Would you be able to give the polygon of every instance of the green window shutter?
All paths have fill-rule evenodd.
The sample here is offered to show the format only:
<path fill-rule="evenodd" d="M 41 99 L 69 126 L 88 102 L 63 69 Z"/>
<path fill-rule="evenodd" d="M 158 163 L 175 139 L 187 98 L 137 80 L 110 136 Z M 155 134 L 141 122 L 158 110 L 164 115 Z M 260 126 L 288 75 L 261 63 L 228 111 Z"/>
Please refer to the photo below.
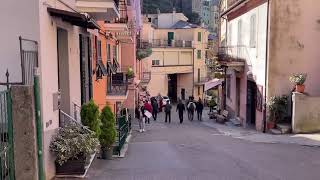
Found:
<path fill-rule="evenodd" d="M 200 43 L 202 39 L 201 35 L 201 32 L 198 32 L 198 40 Z"/>
<path fill-rule="evenodd" d="M 197 58 L 200 59 L 201 59 L 201 50 L 197 50 Z"/>

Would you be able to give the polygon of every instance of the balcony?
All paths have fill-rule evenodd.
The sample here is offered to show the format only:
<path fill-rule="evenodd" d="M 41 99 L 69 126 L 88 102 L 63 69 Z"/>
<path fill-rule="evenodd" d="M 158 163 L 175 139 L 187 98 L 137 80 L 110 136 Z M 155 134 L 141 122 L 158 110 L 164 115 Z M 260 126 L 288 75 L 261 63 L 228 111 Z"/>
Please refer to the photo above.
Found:
<path fill-rule="evenodd" d="M 124 73 L 114 73 L 111 78 L 111 82 L 108 82 L 107 89 L 107 99 L 110 100 L 124 100 L 127 98 L 128 92 L 128 82 Z"/>
<path fill-rule="evenodd" d="M 170 40 L 172 41 L 158 39 L 154 39 L 150 42 L 146 41 L 142 41 L 140 44 L 140 48 L 192 48 L 193 46 L 193 41 L 183 40 Z"/>
<path fill-rule="evenodd" d="M 76 2 L 76 6 L 79 11 L 83 12 L 88 13 L 93 16 L 96 20 L 110 20 L 121 17 L 120 16 L 118 5 L 119 7 L 119 0 L 77 0 Z"/>
<path fill-rule="evenodd" d="M 151 78 L 151 72 L 142 72 L 141 83 L 148 84 L 150 82 Z"/>
<path fill-rule="evenodd" d="M 211 79 L 208 77 L 197 77 L 199 78 L 195 81 L 195 85 L 199 85 L 197 86 L 203 85 Z"/>
<path fill-rule="evenodd" d="M 223 66 L 231 67 L 232 66 L 239 66 L 244 67 L 244 66 L 246 62 L 249 58 L 248 52 L 246 47 L 244 46 L 228 46 L 226 47 L 220 47 L 218 53 L 218 62 Z"/>

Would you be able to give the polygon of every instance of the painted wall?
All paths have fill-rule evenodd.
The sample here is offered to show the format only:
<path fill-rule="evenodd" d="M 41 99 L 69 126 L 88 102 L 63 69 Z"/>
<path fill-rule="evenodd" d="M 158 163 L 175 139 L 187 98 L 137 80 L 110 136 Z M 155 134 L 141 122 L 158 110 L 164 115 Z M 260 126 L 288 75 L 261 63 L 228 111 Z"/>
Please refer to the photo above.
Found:
<path fill-rule="evenodd" d="M 80 104 L 81 100 L 80 86 L 79 41 L 79 33 L 86 33 L 79 28 L 62 21 L 61 19 L 52 17 L 48 14 L 47 9 L 48 6 L 40 0 L 39 5 L 40 29 L 39 55 L 40 59 L 41 83 L 41 92 L 42 116 L 44 128 L 44 159 L 46 178 L 50 179 L 54 176 L 55 172 L 54 158 L 49 150 L 49 145 L 54 134 L 59 126 L 58 111 L 53 111 L 53 94 L 58 92 L 58 88 L 57 45 L 57 27 L 67 30 L 68 34 L 69 70 L 70 94 L 70 109 L 72 109 L 72 102 Z M 56 1 L 45 1 L 52 7 L 72 11 L 64 5 Z M 71 7 L 75 7 L 75 1 L 69 1 L 67 2 Z"/>
<path fill-rule="evenodd" d="M 0 61 L 1 65 L 0 68 L 0 82 L 6 82 L 6 77 L 5 75 L 7 68 L 10 74 L 10 82 L 17 82 L 21 81 L 21 60 L 20 55 L 19 36 L 29 39 L 39 41 L 39 0 L 22 1 L 18 0 L 3 0 L 0 9 L 0 19 L 2 23 L 3 21 L 2 29 L 0 34 L 0 38 L 3 43 L 0 44 L 0 52 L 1 56 Z M 24 43 L 24 47 L 27 47 L 30 51 L 30 43 Z M 4 86 L 0 86 L 0 91 L 7 88 Z"/>
<path fill-rule="evenodd" d="M 306 92 L 313 96 L 320 96 L 320 81 L 318 77 L 320 65 L 319 61 L 320 57 L 319 49 L 315 42 L 320 38 L 320 27 L 319 18 L 320 14 L 319 9 L 320 1 L 304 0 L 284 1 L 270 0 L 270 34 L 269 51 L 268 84 L 268 97 L 275 95 L 287 94 L 292 90 L 293 86 L 288 80 L 289 76 L 294 73 L 307 73 L 308 75 L 306 83 Z"/>
<path fill-rule="evenodd" d="M 266 40 L 267 14 L 267 3 L 265 3 L 235 18 L 228 22 L 227 27 L 227 34 L 226 31 L 225 26 L 221 27 L 221 32 L 228 35 L 227 39 L 228 47 L 235 47 L 230 49 L 233 54 L 242 58 L 246 60 L 246 64 L 242 73 L 239 77 L 241 78 L 240 83 L 240 117 L 244 125 L 246 124 L 246 115 L 247 93 L 247 80 L 254 81 L 260 88 L 264 89 L 265 83 Z M 232 111 L 236 112 L 237 108 L 236 99 L 236 74 L 234 70 L 228 70 L 227 74 L 230 75 L 231 81 L 231 93 L 230 98 L 227 98 L 227 105 Z M 256 35 L 256 43 L 250 43 L 251 32 L 250 27 L 251 27 L 250 23 L 252 16 L 256 16 L 256 22 L 255 26 L 256 30 L 255 37 Z M 256 127 L 258 130 L 262 130 L 263 113 L 259 111 L 256 111 Z M 242 26 L 241 32 L 238 32 L 238 25 L 241 20 Z M 241 42 L 238 40 L 241 36 Z M 237 55 L 237 51 L 241 52 Z M 261 92 L 261 93 L 265 95 L 265 92 Z M 241 46 L 238 49 L 237 46 Z"/>
<path fill-rule="evenodd" d="M 320 102 L 320 97 L 308 96 L 304 94 L 298 93 L 294 93 L 292 97 L 293 103 L 293 108 L 292 125 L 292 129 L 294 133 L 309 133 L 320 132 L 320 110 L 319 106 Z"/>

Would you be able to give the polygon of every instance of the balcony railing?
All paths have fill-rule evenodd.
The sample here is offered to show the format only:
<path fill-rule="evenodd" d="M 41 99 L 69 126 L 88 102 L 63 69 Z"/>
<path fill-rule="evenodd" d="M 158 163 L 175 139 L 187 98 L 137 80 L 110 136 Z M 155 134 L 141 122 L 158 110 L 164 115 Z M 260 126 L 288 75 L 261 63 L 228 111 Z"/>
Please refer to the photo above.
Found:
<path fill-rule="evenodd" d="M 244 62 L 249 59 L 248 51 L 246 46 L 229 46 L 225 47 L 220 47 L 218 53 L 218 61 L 222 61 L 237 62 Z"/>
<path fill-rule="evenodd" d="M 142 41 L 140 44 L 140 48 L 156 48 L 169 47 L 186 48 L 192 48 L 192 41 L 184 40 L 167 40 L 157 39 L 153 39 L 152 42 Z"/>
<path fill-rule="evenodd" d="M 128 81 L 124 73 L 117 73 L 112 75 L 112 78 L 111 82 L 107 82 L 112 84 L 108 84 L 107 89 L 107 95 L 116 96 L 125 96 L 127 94 L 128 88 Z"/>
<path fill-rule="evenodd" d="M 142 76 L 141 81 L 144 83 L 146 83 L 150 82 L 151 78 L 151 72 L 142 72 Z"/>

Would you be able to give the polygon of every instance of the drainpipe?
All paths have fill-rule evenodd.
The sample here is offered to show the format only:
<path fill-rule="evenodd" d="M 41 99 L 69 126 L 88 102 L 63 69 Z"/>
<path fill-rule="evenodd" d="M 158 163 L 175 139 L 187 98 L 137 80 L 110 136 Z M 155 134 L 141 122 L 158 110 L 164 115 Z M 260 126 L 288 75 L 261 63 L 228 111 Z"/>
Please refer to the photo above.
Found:
<path fill-rule="evenodd" d="M 268 68 L 268 59 L 269 47 L 268 49 L 269 41 L 269 28 L 270 24 L 269 24 L 270 6 L 270 0 L 268 0 L 267 3 L 267 16 L 266 39 L 266 48 L 265 71 L 265 83 L 264 90 L 265 94 L 264 99 L 265 104 L 264 102 L 263 120 L 264 124 L 263 132 L 266 133 L 267 129 L 267 97 L 267 79 L 268 72 L 267 74 Z"/>
<path fill-rule="evenodd" d="M 193 50 L 193 59 L 192 63 L 193 69 L 192 67 L 193 73 L 193 77 L 192 81 L 193 79 L 192 93 L 192 97 L 194 97 L 194 88 L 195 84 L 194 79 L 194 67 L 195 69 L 194 65 L 194 61 L 195 57 L 194 59 L 195 53 L 195 47 Z"/>

